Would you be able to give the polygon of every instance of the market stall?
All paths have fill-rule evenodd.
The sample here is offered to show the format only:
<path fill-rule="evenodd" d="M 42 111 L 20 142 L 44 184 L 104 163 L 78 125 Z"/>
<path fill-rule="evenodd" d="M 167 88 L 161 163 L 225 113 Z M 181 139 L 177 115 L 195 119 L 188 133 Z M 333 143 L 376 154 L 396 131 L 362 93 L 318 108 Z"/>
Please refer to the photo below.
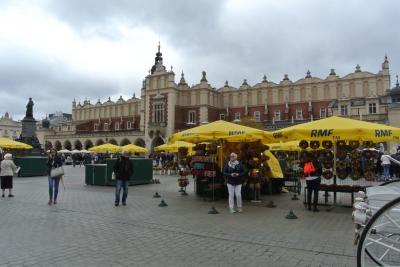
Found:
<path fill-rule="evenodd" d="M 321 190 L 326 192 L 325 199 L 327 202 L 328 192 L 334 192 L 334 197 L 333 203 L 336 204 L 337 198 L 337 193 L 350 193 L 353 201 L 355 192 L 362 190 L 371 185 L 376 179 L 375 167 L 378 154 L 372 151 L 363 149 L 372 147 L 378 142 L 399 142 L 400 138 L 400 129 L 395 127 L 339 117 L 333 116 L 328 118 L 297 125 L 280 130 L 273 133 L 275 140 L 280 141 L 299 141 L 299 147 L 304 150 L 310 148 L 314 151 L 312 154 L 320 160 L 323 166 L 323 170 Z"/>
<path fill-rule="evenodd" d="M 237 153 L 242 163 L 248 170 L 249 176 L 245 183 L 249 191 L 249 198 L 259 199 L 257 191 L 265 181 L 269 167 L 267 162 L 269 158 L 262 153 L 268 148 L 260 141 L 267 141 L 272 139 L 270 134 L 261 130 L 248 127 L 224 121 L 217 121 L 211 123 L 180 132 L 175 134 L 170 137 L 170 141 L 185 141 L 197 144 L 193 149 L 194 150 L 191 162 L 192 171 L 196 180 L 195 190 L 198 195 L 215 199 L 215 197 L 224 197 L 226 194 L 225 182 L 222 173 L 222 168 L 228 157 L 231 152 Z M 284 175 L 280 175 L 280 179 Z"/>
<path fill-rule="evenodd" d="M 88 185 L 115 185 L 115 180 L 112 180 L 113 167 L 117 158 L 108 157 L 103 160 L 101 164 L 89 164 L 85 165 L 85 183 Z M 129 180 L 129 185 L 146 184 L 151 182 L 153 178 L 152 169 L 152 160 L 144 158 L 130 158 L 130 160 L 133 164 L 134 172 Z M 142 147 L 131 145 L 120 147 L 109 143 L 90 148 L 89 151 L 99 153 L 109 154 L 112 153 L 118 153 L 124 150 L 128 151 L 131 153 L 145 153 L 148 151 Z"/>
<path fill-rule="evenodd" d="M 0 147 L 4 153 L 8 152 L 14 154 L 14 163 L 21 168 L 17 175 L 20 177 L 24 177 L 43 176 L 47 174 L 47 157 L 39 156 L 28 156 L 20 155 L 19 151 L 32 149 L 32 146 L 24 143 L 15 141 L 4 137 L 0 137 Z"/>
<path fill-rule="evenodd" d="M 272 143 L 268 144 L 269 148 L 277 158 L 280 164 L 282 171 L 284 175 L 284 184 L 287 189 L 297 194 L 301 194 L 301 183 L 300 179 L 302 175 L 302 173 L 299 167 L 300 165 L 300 158 L 302 149 L 299 145 L 301 141 L 295 141 L 282 142 L 276 143 Z M 305 150 L 310 151 L 314 151 L 310 146 Z M 323 149 L 321 146 L 317 150 Z"/>
<path fill-rule="evenodd" d="M 182 141 L 174 141 L 176 142 L 164 144 L 157 147 L 155 147 L 155 151 L 160 152 L 161 166 L 156 166 L 155 170 L 159 170 L 165 174 L 172 170 L 178 171 L 179 162 L 189 157 L 192 153 L 192 148 L 196 145 L 191 143 Z M 183 161 L 181 165 L 183 167 L 187 167 L 187 164 Z M 181 172 L 182 174 L 181 170 L 179 170 Z"/>

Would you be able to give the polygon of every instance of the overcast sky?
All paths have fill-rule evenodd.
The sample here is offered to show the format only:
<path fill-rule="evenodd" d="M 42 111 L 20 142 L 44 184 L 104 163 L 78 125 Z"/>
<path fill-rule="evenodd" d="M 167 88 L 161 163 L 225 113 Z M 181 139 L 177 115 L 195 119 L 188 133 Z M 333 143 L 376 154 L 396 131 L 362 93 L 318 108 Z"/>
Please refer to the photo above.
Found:
<path fill-rule="evenodd" d="M 395 82 L 395 75 L 400 71 L 399 24 L 400 1 L 352 0 L 335 1 L 307 0 L 233 0 L 229 1 L 207 0 L 162 0 L 156 1 L 112 0 L 40 0 L 18 1 L 0 0 L 0 116 L 7 111 L 16 119 L 23 119 L 28 98 L 32 97 L 35 103 L 33 116 L 39 120 L 47 113 L 58 111 L 70 113 L 72 100 L 82 101 L 87 97 L 94 103 L 99 97 L 103 102 L 110 96 L 114 101 L 121 95 L 126 99 L 135 93 L 139 96 L 142 81 L 153 64 L 158 42 L 160 39 L 165 66 L 169 69 L 172 64 L 178 82 L 182 69 L 189 85 L 198 83 L 204 69 L 211 86 L 220 88 L 226 80 L 237 88 L 245 77 L 250 85 L 260 82 L 265 73 L 269 79 L 278 83 L 286 72 L 293 82 L 304 77 L 307 70 L 314 76 L 325 78 L 329 73 L 330 68 L 335 68 L 338 75 L 343 76 L 354 71 L 356 65 L 360 63 L 361 69 L 375 73 L 379 71 L 384 55 L 388 55 L 393 86 Z"/>

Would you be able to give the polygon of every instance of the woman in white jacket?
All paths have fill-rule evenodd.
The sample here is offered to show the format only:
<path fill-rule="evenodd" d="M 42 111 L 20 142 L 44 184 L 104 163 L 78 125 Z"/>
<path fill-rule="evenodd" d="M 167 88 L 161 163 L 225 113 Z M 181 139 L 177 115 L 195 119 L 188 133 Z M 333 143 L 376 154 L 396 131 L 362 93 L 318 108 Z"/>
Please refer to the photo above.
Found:
<path fill-rule="evenodd" d="M 400 165 L 400 161 L 398 161 L 390 156 L 389 154 L 388 156 L 388 152 L 385 152 L 380 158 L 382 163 L 381 163 L 383 168 L 384 174 L 384 180 L 387 181 L 391 180 L 390 171 L 390 167 L 392 162 L 398 165 Z"/>
<path fill-rule="evenodd" d="M 14 163 L 12 159 L 12 154 L 7 153 L 4 157 L 4 159 L 2 162 L 1 160 L 0 169 L 1 186 L 2 192 L 2 196 L 4 199 L 5 195 L 5 189 L 9 189 L 9 193 L 8 197 L 14 197 L 14 195 L 12 195 L 13 181 L 13 176 L 17 169 L 17 167 Z"/>

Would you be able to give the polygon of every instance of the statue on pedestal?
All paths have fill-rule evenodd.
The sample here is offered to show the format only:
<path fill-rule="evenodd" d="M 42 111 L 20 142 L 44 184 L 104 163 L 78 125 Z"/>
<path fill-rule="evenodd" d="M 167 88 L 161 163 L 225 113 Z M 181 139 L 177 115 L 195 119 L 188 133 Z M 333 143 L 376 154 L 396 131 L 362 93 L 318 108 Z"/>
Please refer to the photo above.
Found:
<path fill-rule="evenodd" d="M 29 98 L 29 101 L 26 107 L 27 108 L 26 113 L 26 118 L 33 118 L 33 108 L 34 102 L 33 104 L 32 98 Z"/>

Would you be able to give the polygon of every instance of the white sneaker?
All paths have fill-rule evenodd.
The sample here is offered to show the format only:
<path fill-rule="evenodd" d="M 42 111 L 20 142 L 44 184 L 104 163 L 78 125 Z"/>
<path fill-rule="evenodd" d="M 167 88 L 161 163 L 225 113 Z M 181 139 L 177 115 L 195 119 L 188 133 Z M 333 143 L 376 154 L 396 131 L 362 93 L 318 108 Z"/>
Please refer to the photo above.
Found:
<path fill-rule="evenodd" d="M 236 213 L 236 210 L 232 208 L 230 208 L 230 212 L 231 214 Z"/>
<path fill-rule="evenodd" d="M 242 213 L 243 211 L 241 207 L 238 207 L 237 210 L 238 213 Z"/>

